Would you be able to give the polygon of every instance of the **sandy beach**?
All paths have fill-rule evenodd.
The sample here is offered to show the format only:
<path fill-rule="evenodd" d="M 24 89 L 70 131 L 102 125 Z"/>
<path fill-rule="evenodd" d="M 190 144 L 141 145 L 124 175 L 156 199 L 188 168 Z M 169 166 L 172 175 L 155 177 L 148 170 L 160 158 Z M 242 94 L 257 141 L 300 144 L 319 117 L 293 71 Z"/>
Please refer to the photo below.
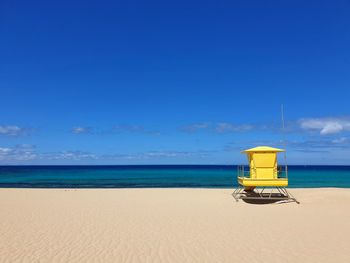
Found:
<path fill-rule="evenodd" d="M 273 204 L 249 204 L 242 201 L 237 202 L 231 197 L 232 189 L 70 189 L 0 189 L 0 262 L 271 262 L 350 262 L 350 189 L 290 189 L 301 203 Z"/>

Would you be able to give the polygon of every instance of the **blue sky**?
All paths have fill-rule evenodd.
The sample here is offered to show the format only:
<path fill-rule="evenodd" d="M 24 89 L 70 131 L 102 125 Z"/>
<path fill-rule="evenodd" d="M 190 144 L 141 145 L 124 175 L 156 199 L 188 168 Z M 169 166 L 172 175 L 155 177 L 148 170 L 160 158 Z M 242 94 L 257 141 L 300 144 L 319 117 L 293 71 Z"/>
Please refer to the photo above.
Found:
<path fill-rule="evenodd" d="M 266 145 L 283 147 L 280 140 L 285 137 L 289 164 L 350 164 L 350 1 L 143 1 L 13 1 L 2 0 L 0 4 L 0 89 L 1 93 L 0 128 L 0 164 L 224 164 L 241 163 L 246 161 L 239 151 L 251 146 Z M 285 108 L 286 126 L 285 136 L 281 134 L 280 107 L 282 102 Z"/>

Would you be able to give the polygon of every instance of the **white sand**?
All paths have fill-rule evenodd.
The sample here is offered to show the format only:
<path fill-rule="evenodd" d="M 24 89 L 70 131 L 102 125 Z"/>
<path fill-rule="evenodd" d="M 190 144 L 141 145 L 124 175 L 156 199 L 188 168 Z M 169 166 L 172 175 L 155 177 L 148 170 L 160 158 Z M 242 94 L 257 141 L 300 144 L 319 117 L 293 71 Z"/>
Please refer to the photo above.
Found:
<path fill-rule="evenodd" d="M 0 262 L 270 262 L 350 262 L 350 189 L 294 189 L 290 190 L 301 203 L 257 205 L 241 201 L 237 203 L 231 196 L 232 190 L 226 189 L 110 189 L 106 190 L 20 189 L 0 189 Z"/>

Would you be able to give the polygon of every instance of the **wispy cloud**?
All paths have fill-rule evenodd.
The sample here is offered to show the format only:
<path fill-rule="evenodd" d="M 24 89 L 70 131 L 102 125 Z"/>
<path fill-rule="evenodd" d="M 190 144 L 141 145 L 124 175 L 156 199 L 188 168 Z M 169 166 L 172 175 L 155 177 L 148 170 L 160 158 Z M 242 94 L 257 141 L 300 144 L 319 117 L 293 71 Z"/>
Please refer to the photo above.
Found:
<path fill-rule="evenodd" d="M 45 153 L 39 155 L 40 159 L 51 160 L 71 160 L 75 161 L 86 160 L 94 160 L 98 159 L 98 156 L 94 154 L 89 152 L 79 151 L 61 151 L 57 152 Z"/>
<path fill-rule="evenodd" d="M 316 132 L 322 135 L 332 135 L 337 134 L 343 132 L 350 132 L 350 117 L 344 118 L 328 117 L 330 118 L 304 118 L 297 120 L 293 120 L 286 122 L 285 128 L 283 131 L 285 133 L 299 133 L 307 131 Z M 224 133 L 247 132 L 254 130 L 255 131 L 261 131 L 275 133 L 280 133 L 282 132 L 281 124 L 277 123 L 261 124 L 238 123 L 226 122 L 218 122 L 216 123 L 204 122 L 183 126 L 180 130 L 185 132 L 192 133 L 197 132 L 203 130 L 214 132 L 221 134 Z"/>
<path fill-rule="evenodd" d="M 237 125 L 230 123 L 223 122 L 221 123 L 216 124 L 215 131 L 219 133 L 239 132 L 243 132 L 252 130 L 255 127 L 252 125 L 246 124 L 238 125 Z"/>
<path fill-rule="evenodd" d="M 332 139 L 328 138 L 327 139 L 323 138 L 317 139 L 317 138 L 305 140 L 297 141 L 288 141 L 286 142 L 288 146 L 295 150 L 305 152 L 329 152 L 335 150 L 346 150 L 350 148 L 350 142 L 348 138 L 346 137 L 339 137 L 341 138 L 336 138 Z"/>
<path fill-rule="evenodd" d="M 205 130 L 217 133 L 225 133 L 240 132 L 244 132 L 252 130 L 254 127 L 254 125 L 248 124 L 235 124 L 227 122 L 212 123 L 208 122 L 199 122 L 201 123 L 196 123 L 188 125 L 186 125 L 180 128 L 181 131 L 188 133 L 194 133 L 203 130 Z"/>
<path fill-rule="evenodd" d="M 299 120 L 300 126 L 303 130 L 318 131 L 321 135 L 325 135 L 336 134 L 345 131 L 350 131 L 350 119 L 344 118 L 309 118 L 307 119 L 303 119 Z"/>
<path fill-rule="evenodd" d="M 24 161 L 33 160 L 37 158 L 38 158 L 38 154 L 36 152 L 35 146 L 26 144 L 20 144 L 22 145 L 17 145 L 13 147 L 0 147 L 0 160 L 3 161 Z"/>
<path fill-rule="evenodd" d="M 160 135 L 160 132 L 156 130 L 149 129 L 141 125 L 140 125 L 118 124 L 106 129 L 95 127 L 91 127 L 77 126 L 73 127 L 70 131 L 71 133 L 79 135 L 83 134 L 87 134 L 102 135 L 128 133 L 154 135 Z"/>
<path fill-rule="evenodd" d="M 158 151 L 148 151 L 136 153 L 131 153 L 125 154 L 121 153 L 103 154 L 97 154 L 85 151 L 73 150 L 67 150 L 52 152 L 46 152 L 38 151 L 37 146 L 23 144 L 21 145 L 16 145 L 12 147 L 0 147 L 0 162 L 17 163 L 34 161 L 37 162 L 45 161 L 43 162 L 51 161 L 55 162 L 60 161 L 64 162 L 67 161 L 91 161 L 100 160 L 104 161 L 113 160 L 128 160 L 132 161 L 143 160 L 153 160 L 157 161 L 163 159 L 174 159 L 184 157 L 190 157 L 203 158 L 208 156 L 215 151 L 207 151 L 203 150 L 193 151 L 174 151 L 170 150 Z"/>
<path fill-rule="evenodd" d="M 88 152 L 78 151 L 68 151 L 46 152 L 39 152 L 36 147 L 37 146 L 25 144 L 19 144 L 21 145 L 16 145 L 12 147 L 0 147 L 0 161 L 5 162 L 37 161 L 48 160 L 70 160 L 74 161 L 85 160 L 93 160 L 98 159 L 97 155 Z"/>
<path fill-rule="evenodd" d="M 337 138 L 332 140 L 332 142 L 336 144 L 341 144 L 346 143 L 350 140 L 346 137 L 340 137 L 342 138 Z"/>
<path fill-rule="evenodd" d="M 113 126 L 112 131 L 112 132 L 117 133 L 137 133 L 153 135 L 160 135 L 160 132 L 156 130 L 154 130 L 148 129 L 141 125 L 120 124 Z"/>
<path fill-rule="evenodd" d="M 321 137 L 317 136 L 302 140 L 289 140 L 285 141 L 279 140 L 260 140 L 244 141 L 230 142 L 224 146 L 223 151 L 234 152 L 238 152 L 248 148 L 257 146 L 258 145 L 266 145 L 279 148 L 283 148 L 287 147 L 287 151 L 293 151 L 309 153 L 319 153 L 332 152 L 336 150 L 346 151 L 350 149 L 350 139 L 347 137 L 333 138 L 325 137 Z"/>
<path fill-rule="evenodd" d="M 101 158 L 106 159 L 117 159 L 138 160 L 145 160 L 154 159 L 156 160 L 166 158 L 188 157 L 192 157 L 193 156 L 201 158 L 208 156 L 213 151 L 204 151 L 200 150 L 202 151 L 150 151 L 138 153 L 124 154 L 110 154 L 101 156 Z"/>
<path fill-rule="evenodd" d="M 18 126 L 12 125 L 0 125 L 0 135 L 8 136 L 12 136 L 14 137 L 26 134 L 28 130 L 24 128 Z"/>
<path fill-rule="evenodd" d="M 204 130 L 209 128 L 210 127 L 210 123 L 208 122 L 199 122 L 201 123 L 196 123 L 188 125 L 186 125 L 180 128 L 181 131 L 188 133 L 192 133 L 196 132 L 200 130 Z"/>
<path fill-rule="evenodd" d="M 72 133 L 77 134 L 87 134 L 92 132 L 92 129 L 89 127 L 84 127 L 76 126 L 78 127 L 73 127 L 71 130 Z"/>
<path fill-rule="evenodd" d="M 284 148 L 284 144 L 283 141 L 277 139 L 263 140 L 257 140 L 254 139 L 250 140 L 242 140 L 230 142 L 225 145 L 224 144 L 223 151 L 232 152 L 240 152 L 246 149 L 251 148 L 258 146 L 263 146 L 263 145 L 280 148 Z"/>

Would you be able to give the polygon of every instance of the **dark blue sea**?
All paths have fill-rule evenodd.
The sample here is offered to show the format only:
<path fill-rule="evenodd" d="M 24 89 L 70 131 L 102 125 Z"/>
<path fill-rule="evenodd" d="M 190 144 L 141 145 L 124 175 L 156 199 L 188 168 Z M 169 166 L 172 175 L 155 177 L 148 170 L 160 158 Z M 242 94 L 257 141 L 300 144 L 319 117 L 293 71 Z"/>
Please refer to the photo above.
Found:
<path fill-rule="evenodd" d="M 202 188 L 231 188 L 237 186 L 237 166 L 221 165 L 149 165 L 145 166 L 139 165 L 137 166 L 0 166 L 0 187 L 7 188 L 120 188 L 171 187 Z M 350 188 L 350 166 L 289 166 L 289 186 L 296 188 L 337 187 Z"/>

